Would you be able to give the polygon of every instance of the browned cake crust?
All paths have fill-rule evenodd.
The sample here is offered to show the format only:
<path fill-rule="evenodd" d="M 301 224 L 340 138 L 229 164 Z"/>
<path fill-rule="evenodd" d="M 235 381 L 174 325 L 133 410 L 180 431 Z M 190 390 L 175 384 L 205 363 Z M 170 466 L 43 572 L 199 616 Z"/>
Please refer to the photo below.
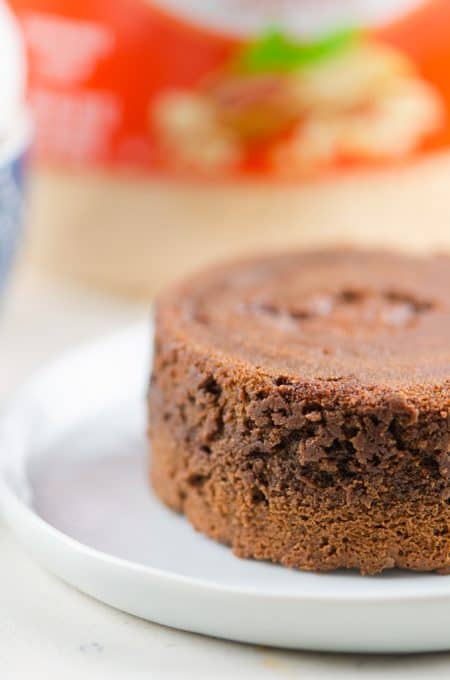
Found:
<path fill-rule="evenodd" d="M 154 369 L 150 388 L 151 478 L 156 493 L 170 507 L 185 514 L 196 529 L 232 547 L 237 556 L 269 560 L 306 570 L 331 570 L 347 566 L 369 575 L 395 566 L 417 570 L 448 570 L 450 566 L 449 542 L 450 360 L 450 257 L 412 258 L 381 252 L 332 251 L 289 254 L 238 262 L 198 275 L 168 292 L 157 304 Z"/>

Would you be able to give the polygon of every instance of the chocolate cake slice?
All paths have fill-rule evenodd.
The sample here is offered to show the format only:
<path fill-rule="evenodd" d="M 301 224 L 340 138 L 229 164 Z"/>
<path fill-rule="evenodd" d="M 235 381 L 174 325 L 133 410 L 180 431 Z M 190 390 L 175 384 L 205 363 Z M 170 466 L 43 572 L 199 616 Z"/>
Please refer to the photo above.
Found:
<path fill-rule="evenodd" d="M 149 396 L 152 486 L 162 501 L 175 510 L 183 512 L 196 529 L 231 547 L 238 556 L 268 560 L 299 569 L 324 571 L 347 567 L 370 575 L 395 566 L 415 570 L 448 570 L 450 566 L 450 257 L 413 258 L 387 252 L 335 251 L 284 254 L 236 262 L 199 274 L 166 292 L 157 303 L 154 365 Z"/>

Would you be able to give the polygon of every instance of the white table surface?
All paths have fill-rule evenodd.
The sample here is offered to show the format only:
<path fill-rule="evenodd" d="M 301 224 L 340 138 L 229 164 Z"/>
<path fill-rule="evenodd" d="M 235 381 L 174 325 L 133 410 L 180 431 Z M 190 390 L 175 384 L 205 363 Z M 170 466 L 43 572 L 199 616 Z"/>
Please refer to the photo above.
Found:
<path fill-rule="evenodd" d="M 114 610 L 79 593 L 44 571 L 29 558 L 5 527 L 0 525 L 0 680 L 32 679 L 37 680 L 72 680 L 84 678 L 91 680 L 131 680 L 143 678 L 154 680 L 170 678 L 219 680 L 223 678 L 267 679 L 282 678 L 317 679 L 402 678 L 409 679 L 450 678 L 450 653 L 396 657 L 323 654 L 303 652 L 288 652 L 221 641 L 177 631 L 139 620 Z M 146 307 L 106 298 L 88 291 L 64 287 L 23 273 L 15 276 L 9 291 L 0 328 L 0 398 L 5 399 L 36 367 L 66 348 L 119 328 L 125 324 L 144 317 L 148 313 Z"/>

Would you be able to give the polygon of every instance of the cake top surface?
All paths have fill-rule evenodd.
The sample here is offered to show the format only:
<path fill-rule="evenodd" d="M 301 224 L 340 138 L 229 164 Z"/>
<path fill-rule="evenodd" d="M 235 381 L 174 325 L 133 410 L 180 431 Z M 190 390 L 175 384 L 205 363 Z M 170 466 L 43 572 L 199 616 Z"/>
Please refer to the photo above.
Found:
<path fill-rule="evenodd" d="M 263 372 L 280 381 L 324 381 L 406 391 L 409 395 L 431 388 L 448 395 L 450 387 L 450 256 L 412 257 L 381 251 L 330 250 L 319 252 L 295 252 L 234 262 L 199 274 L 173 288 L 160 301 L 158 314 L 163 324 L 169 322 L 180 338 L 202 348 L 223 362 Z"/>

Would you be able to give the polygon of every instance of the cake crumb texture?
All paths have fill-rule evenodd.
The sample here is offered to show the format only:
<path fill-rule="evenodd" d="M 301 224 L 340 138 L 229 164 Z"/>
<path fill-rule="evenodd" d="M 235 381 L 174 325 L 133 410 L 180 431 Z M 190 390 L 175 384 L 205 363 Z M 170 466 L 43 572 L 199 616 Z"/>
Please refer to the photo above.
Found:
<path fill-rule="evenodd" d="M 384 252 L 333 250 L 307 253 L 290 253 L 231 263 L 197 275 L 166 292 L 157 303 L 154 363 L 149 395 L 152 486 L 161 500 L 176 511 L 183 512 L 196 529 L 231 547 L 238 556 L 267 560 L 300 569 L 322 571 L 353 567 L 364 574 L 374 574 L 393 567 L 424 571 L 450 569 L 449 539 L 450 501 L 449 468 L 450 440 L 450 257 L 415 258 Z"/>

